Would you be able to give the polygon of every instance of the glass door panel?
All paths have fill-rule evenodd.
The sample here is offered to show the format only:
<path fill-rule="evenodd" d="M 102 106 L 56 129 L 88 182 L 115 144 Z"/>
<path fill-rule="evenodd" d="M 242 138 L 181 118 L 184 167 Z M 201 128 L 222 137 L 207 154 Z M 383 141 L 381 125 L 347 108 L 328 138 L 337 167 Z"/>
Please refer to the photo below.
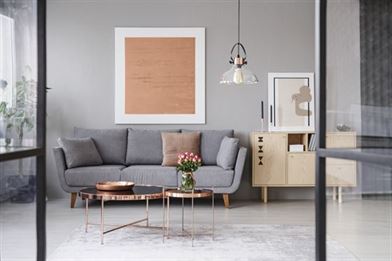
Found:
<path fill-rule="evenodd" d="M 392 154 L 392 17 L 392 1 L 352 0 L 329 0 L 327 4 L 327 28 L 326 103 L 327 107 L 326 116 L 326 145 L 327 149 L 350 153 L 348 157 L 362 155 L 362 160 L 358 161 L 343 159 L 327 158 L 326 163 L 327 229 L 327 256 L 329 260 L 334 260 L 337 247 L 347 249 L 347 255 L 360 260 L 392 260 L 392 232 L 391 228 L 392 216 L 392 168 L 386 165 L 365 162 L 371 158 L 381 158 Z"/>

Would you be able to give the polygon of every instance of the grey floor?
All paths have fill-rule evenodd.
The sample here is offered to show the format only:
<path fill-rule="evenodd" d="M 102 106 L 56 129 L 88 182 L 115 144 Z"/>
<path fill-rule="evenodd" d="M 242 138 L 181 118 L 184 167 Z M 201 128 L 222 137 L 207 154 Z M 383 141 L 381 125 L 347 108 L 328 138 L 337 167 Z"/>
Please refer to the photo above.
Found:
<path fill-rule="evenodd" d="M 392 260 L 392 207 L 390 199 L 380 198 L 376 199 L 348 200 L 340 205 L 333 201 L 328 201 L 328 236 L 338 241 L 354 254 L 360 260 L 378 261 L 385 260 Z M 221 199 L 216 200 L 215 216 L 216 224 L 297 224 L 314 226 L 314 201 L 278 201 L 265 204 L 255 201 L 233 201 L 231 209 L 225 209 Z M 2 203 L 0 207 L 0 228 L 1 232 L 0 245 L 0 260 L 33 260 L 35 255 L 34 249 L 35 245 L 34 222 L 35 204 L 20 204 Z M 82 225 L 84 221 L 84 210 L 82 202 L 78 201 L 78 207 L 74 209 L 69 208 L 67 199 L 47 201 L 47 247 L 48 255 L 70 236 L 73 230 Z M 106 207 L 105 216 L 108 223 L 125 223 L 131 220 L 143 217 L 145 206 L 140 202 L 109 202 Z M 211 208 L 207 201 L 197 202 L 196 217 L 197 222 L 206 223 L 211 222 Z M 151 223 L 160 225 L 162 221 L 162 208 L 161 201 L 150 203 L 150 213 Z M 172 204 L 171 212 L 172 222 L 180 222 L 180 202 Z M 90 208 L 90 218 L 99 221 L 99 203 L 93 203 Z M 189 217 L 189 208 L 185 215 Z"/>

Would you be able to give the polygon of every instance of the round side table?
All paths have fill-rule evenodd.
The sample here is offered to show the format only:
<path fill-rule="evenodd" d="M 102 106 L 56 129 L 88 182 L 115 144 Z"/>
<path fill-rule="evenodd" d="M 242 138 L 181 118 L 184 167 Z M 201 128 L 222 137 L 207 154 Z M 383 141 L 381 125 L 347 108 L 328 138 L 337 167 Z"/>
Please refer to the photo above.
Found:
<path fill-rule="evenodd" d="M 215 221 L 214 214 L 214 193 L 212 189 L 198 189 L 187 192 L 182 191 L 179 189 L 170 189 L 165 191 L 164 196 L 167 202 L 166 207 L 166 214 L 164 217 L 163 223 L 166 224 L 163 237 L 164 239 L 165 237 L 169 238 L 170 224 L 170 198 L 181 198 L 182 202 L 182 230 L 183 236 L 185 231 L 184 226 L 184 199 L 191 199 L 192 222 L 192 226 L 190 235 L 192 240 L 192 246 L 193 246 L 195 231 L 194 227 L 195 223 L 194 212 L 194 198 L 206 198 L 211 197 L 212 213 L 212 238 L 214 241 L 214 225 Z"/>
<path fill-rule="evenodd" d="M 85 231 L 88 232 L 88 224 L 94 224 L 89 222 L 89 200 L 101 200 L 101 209 L 100 230 L 101 244 L 105 243 L 104 242 L 104 235 L 117 230 L 123 228 L 130 226 L 134 226 L 142 222 L 146 222 L 146 227 L 150 227 L 149 224 L 149 200 L 160 199 L 164 197 L 164 188 L 155 186 L 142 185 L 138 185 L 127 191 L 106 191 L 98 190 L 95 188 L 85 188 L 80 190 L 79 195 L 82 199 L 86 201 L 85 210 Z M 105 201 L 141 201 L 146 201 L 146 217 L 142 219 L 134 221 L 130 223 L 119 226 L 105 231 L 104 214 L 104 205 Z"/>

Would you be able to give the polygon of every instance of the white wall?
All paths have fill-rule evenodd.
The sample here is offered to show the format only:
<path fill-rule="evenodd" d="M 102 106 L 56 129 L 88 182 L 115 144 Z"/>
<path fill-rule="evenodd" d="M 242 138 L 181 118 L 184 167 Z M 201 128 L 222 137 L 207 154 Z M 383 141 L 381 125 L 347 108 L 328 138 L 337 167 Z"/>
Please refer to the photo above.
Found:
<path fill-rule="evenodd" d="M 70 136 L 74 126 L 93 128 L 126 127 L 114 125 L 114 26 L 134 27 L 143 26 L 149 27 L 164 26 L 170 27 L 183 26 L 206 27 L 206 125 L 184 126 L 188 128 L 223 129 L 234 128 L 243 145 L 249 146 L 249 132 L 260 129 L 260 100 L 267 100 L 267 72 L 314 72 L 314 0 L 288 0 L 270 1 L 242 0 L 242 41 L 247 49 L 249 60 L 249 67 L 260 79 L 262 87 L 232 88 L 222 87 L 218 84 L 221 74 L 229 68 L 228 60 L 230 49 L 236 40 L 236 1 L 232 0 L 193 0 L 128 0 L 94 0 L 49 0 L 47 9 L 48 86 L 53 88 L 48 95 L 48 194 L 50 198 L 63 196 L 58 180 L 50 147 L 56 146 L 56 138 L 60 136 Z M 251 176 L 249 159 L 241 186 L 235 197 L 240 199 L 259 198 L 260 191 L 251 187 Z M 312 189 L 271 189 L 271 198 L 300 198 L 312 196 Z M 172 126 L 157 125 L 139 126 L 127 126 L 153 129 L 185 127 L 180 125 Z"/>

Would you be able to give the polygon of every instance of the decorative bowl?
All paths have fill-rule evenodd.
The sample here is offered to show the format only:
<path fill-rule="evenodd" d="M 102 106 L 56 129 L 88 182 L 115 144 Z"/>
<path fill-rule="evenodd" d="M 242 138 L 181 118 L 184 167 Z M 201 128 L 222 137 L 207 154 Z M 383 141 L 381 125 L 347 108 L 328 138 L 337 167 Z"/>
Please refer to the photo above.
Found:
<path fill-rule="evenodd" d="M 96 188 L 97 190 L 110 191 L 120 191 L 131 190 L 135 184 L 134 182 L 122 181 L 108 181 L 106 182 L 100 182 L 96 183 Z"/>

